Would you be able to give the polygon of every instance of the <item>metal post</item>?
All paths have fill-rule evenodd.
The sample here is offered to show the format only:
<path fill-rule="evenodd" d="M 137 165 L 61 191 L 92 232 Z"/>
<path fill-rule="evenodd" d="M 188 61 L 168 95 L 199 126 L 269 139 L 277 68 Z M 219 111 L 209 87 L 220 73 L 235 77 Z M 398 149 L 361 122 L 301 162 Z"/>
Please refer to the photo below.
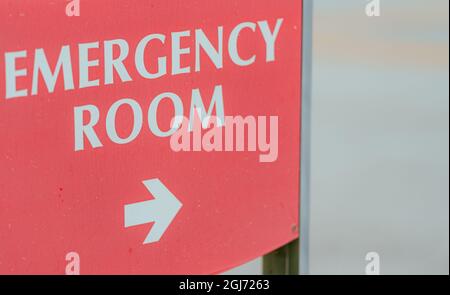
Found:
<path fill-rule="evenodd" d="M 298 262 L 299 256 L 299 240 L 297 239 L 292 242 L 264 256 L 263 263 L 263 275 L 295 275 L 299 274 L 299 266 Z"/>
<path fill-rule="evenodd" d="M 300 170 L 301 177 L 300 181 L 301 185 L 300 192 L 301 197 L 300 208 L 300 253 L 299 257 L 300 271 L 301 276 L 309 274 L 309 240 L 310 218 L 310 183 L 311 149 L 311 97 L 312 75 L 312 45 L 313 23 L 313 0 L 303 0 L 303 31 L 302 54 L 302 118 L 301 141 L 301 159 Z"/>
<path fill-rule="evenodd" d="M 301 172 L 300 187 L 301 205 L 299 210 L 300 214 L 300 238 L 268 254 L 263 257 L 263 273 L 266 275 L 286 275 L 309 274 L 309 242 L 310 200 L 310 158 L 311 108 L 312 52 L 312 31 L 313 9 L 313 0 L 303 0 L 303 30 L 302 53 L 302 114 L 301 133 L 301 161 L 300 166 Z"/>

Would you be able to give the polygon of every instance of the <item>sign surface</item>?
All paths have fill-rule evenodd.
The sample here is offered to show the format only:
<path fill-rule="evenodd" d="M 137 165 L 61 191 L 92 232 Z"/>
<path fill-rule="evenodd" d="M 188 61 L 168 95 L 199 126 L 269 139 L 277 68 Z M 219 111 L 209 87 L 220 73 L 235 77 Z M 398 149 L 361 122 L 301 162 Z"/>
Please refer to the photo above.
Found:
<path fill-rule="evenodd" d="M 219 273 L 265 254 L 298 237 L 301 64 L 301 0 L 202 0 L 198 1 L 132 0 L 60 1 L 15 1 L 0 1 L 0 274 L 62 274 L 75 270 L 83 274 L 204 274 Z"/>

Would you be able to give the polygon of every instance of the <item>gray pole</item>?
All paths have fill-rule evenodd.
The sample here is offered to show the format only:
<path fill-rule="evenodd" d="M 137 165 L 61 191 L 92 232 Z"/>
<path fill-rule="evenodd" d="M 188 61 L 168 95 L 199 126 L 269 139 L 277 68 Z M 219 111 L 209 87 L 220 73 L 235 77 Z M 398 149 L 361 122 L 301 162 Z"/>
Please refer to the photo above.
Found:
<path fill-rule="evenodd" d="M 309 274 L 309 240 L 310 218 L 310 186 L 311 140 L 311 97 L 312 75 L 312 44 L 313 22 L 313 0 L 303 0 L 303 27 L 302 60 L 302 117 L 301 140 L 301 156 L 300 171 L 301 177 L 300 181 L 301 185 L 300 196 L 301 196 L 300 207 L 300 254 L 299 256 L 300 274 L 305 275 Z"/>
<path fill-rule="evenodd" d="M 309 238 L 310 216 L 310 163 L 311 153 L 310 149 L 311 141 L 311 95 L 312 73 L 312 35 L 313 13 L 313 0 L 303 0 L 303 31 L 302 54 L 302 111 L 301 115 L 302 121 L 301 136 L 300 191 L 300 239 L 292 242 L 268 254 L 263 257 L 263 274 L 269 275 L 294 274 L 298 274 L 305 275 L 309 274 Z"/>

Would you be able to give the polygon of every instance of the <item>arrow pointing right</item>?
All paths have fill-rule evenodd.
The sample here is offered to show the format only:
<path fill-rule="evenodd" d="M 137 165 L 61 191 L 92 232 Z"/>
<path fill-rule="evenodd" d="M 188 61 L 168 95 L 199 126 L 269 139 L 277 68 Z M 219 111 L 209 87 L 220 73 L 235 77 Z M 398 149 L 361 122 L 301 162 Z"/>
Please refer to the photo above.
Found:
<path fill-rule="evenodd" d="M 143 243 L 144 244 L 158 242 L 173 220 L 182 207 L 182 204 L 162 183 L 159 179 L 144 180 L 143 183 L 155 199 L 146 201 L 129 204 L 124 206 L 124 223 L 126 228 L 149 223 L 154 222 L 154 224 Z"/>

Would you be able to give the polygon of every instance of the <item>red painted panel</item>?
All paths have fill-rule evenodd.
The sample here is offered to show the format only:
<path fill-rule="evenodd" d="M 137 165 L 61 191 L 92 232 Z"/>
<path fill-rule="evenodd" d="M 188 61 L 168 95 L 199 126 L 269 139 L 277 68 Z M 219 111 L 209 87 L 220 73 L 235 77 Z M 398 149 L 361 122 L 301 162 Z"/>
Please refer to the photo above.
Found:
<path fill-rule="evenodd" d="M 65 12 L 67 1 L 8 1 L 0 1 L 0 274 L 48 273 L 63 274 L 67 265 L 66 254 L 73 251 L 79 254 L 82 274 L 201 274 L 218 273 L 264 254 L 298 237 L 301 64 L 301 0 L 200 0 L 196 1 L 136 0 L 80 1 L 80 16 L 68 17 Z M 277 156 L 268 162 L 260 162 L 260 155 L 264 154 L 257 142 L 256 151 L 172 151 L 169 137 L 158 137 L 148 126 L 148 108 L 159 94 L 169 92 L 176 94 L 182 102 L 184 116 L 189 117 L 192 89 L 199 89 L 207 111 L 215 88 L 221 85 L 225 116 L 278 116 L 278 133 Z M 142 126 L 134 139 L 125 144 L 115 143 L 105 127 L 112 105 L 124 98 L 134 99 L 143 115 Z M 93 128 L 102 146 L 94 148 L 84 134 L 83 150 L 75 149 L 75 109 L 91 105 L 98 109 L 99 119 Z M 131 81 L 127 81 L 114 70 L 114 83 L 107 83 L 105 41 L 123 39 L 129 48 L 123 64 Z M 150 41 L 145 51 L 145 66 L 150 73 L 158 70 L 157 57 L 166 57 L 167 74 L 155 79 L 143 78 L 136 66 L 136 53 L 139 42 L 151 33 L 165 36 L 164 42 Z M 201 29 L 215 48 L 220 38 L 219 27 L 223 27 L 222 67 L 215 66 L 204 50 L 200 52 L 200 70 L 196 71 L 196 30 Z M 43 52 L 52 72 L 65 45 L 69 46 L 70 57 L 65 77 L 62 66 L 53 91 L 37 66 Z M 118 137 L 127 138 L 136 122 L 129 105 L 120 106 L 114 121 Z M 238 65 L 230 52 L 230 36 L 238 24 L 247 23 L 254 25 L 241 30 L 237 40 L 239 58 L 250 61 L 249 66 Z M 158 107 L 157 121 L 162 130 L 167 131 L 175 108 L 165 99 Z M 262 32 L 264 20 L 273 34 L 278 20 L 283 20 L 274 44 L 273 60 L 267 55 L 270 50 Z M 189 52 L 180 56 L 181 67 L 190 67 L 187 73 L 177 74 L 175 32 L 190 32 L 181 37 L 180 48 L 189 48 Z M 82 74 L 82 47 L 91 42 L 88 59 L 99 61 L 88 68 L 88 77 Z M 128 218 L 135 219 L 148 212 L 141 225 L 126 226 L 127 205 L 142 204 L 130 209 Z M 98 80 L 98 86 L 83 87 L 83 79 Z M 94 119 L 85 112 L 83 123 Z M 117 45 L 112 53 L 117 59 L 120 54 Z M 144 242 L 153 230 L 153 241 Z M 154 181 L 146 187 L 145 180 Z"/>

